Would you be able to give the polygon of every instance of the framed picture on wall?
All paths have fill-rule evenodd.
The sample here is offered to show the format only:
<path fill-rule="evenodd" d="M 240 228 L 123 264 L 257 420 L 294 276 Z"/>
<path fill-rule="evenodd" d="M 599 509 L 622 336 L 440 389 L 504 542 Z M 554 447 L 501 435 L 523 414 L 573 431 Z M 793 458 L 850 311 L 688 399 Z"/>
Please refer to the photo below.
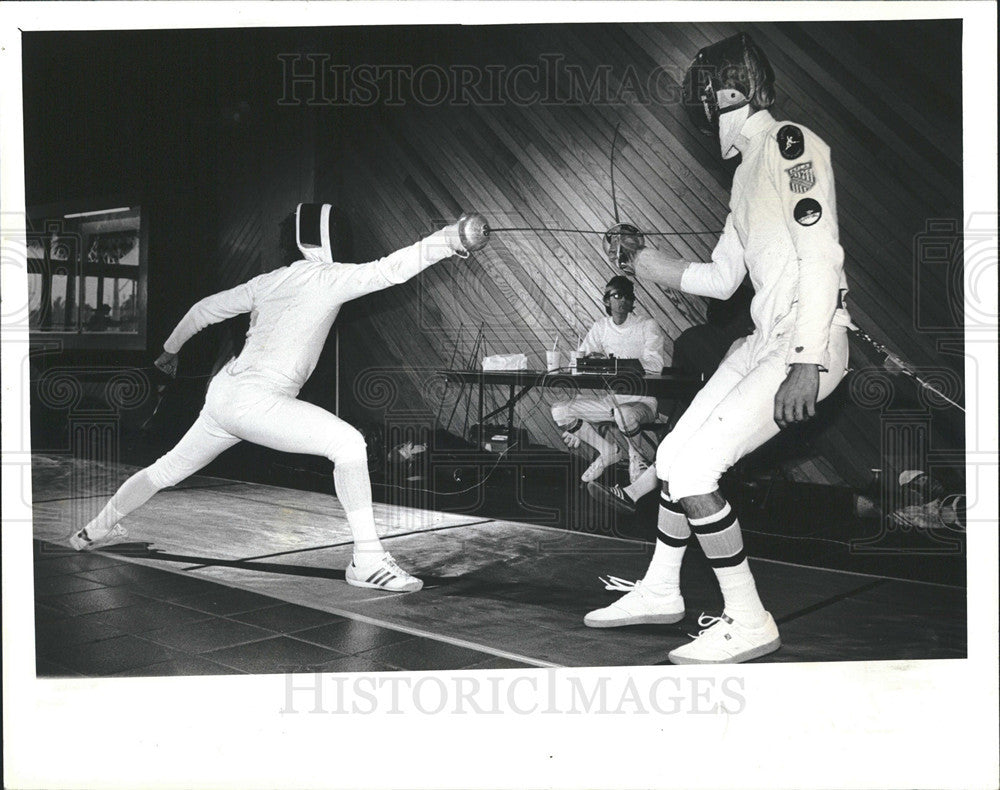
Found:
<path fill-rule="evenodd" d="M 104 200 L 91 202 L 88 206 L 49 206 L 29 210 L 28 247 L 29 327 L 31 333 L 61 340 L 66 348 L 140 350 L 146 346 L 147 230 L 141 206 Z"/>

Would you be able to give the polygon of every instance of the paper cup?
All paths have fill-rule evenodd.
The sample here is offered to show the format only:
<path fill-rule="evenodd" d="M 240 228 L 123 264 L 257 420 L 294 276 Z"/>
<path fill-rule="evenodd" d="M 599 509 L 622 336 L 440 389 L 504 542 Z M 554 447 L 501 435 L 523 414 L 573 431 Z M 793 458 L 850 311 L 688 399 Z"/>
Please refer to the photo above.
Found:
<path fill-rule="evenodd" d="M 558 351 L 546 350 L 546 361 L 547 371 L 551 372 L 556 370 L 559 368 L 560 356 L 560 352 Z"/>

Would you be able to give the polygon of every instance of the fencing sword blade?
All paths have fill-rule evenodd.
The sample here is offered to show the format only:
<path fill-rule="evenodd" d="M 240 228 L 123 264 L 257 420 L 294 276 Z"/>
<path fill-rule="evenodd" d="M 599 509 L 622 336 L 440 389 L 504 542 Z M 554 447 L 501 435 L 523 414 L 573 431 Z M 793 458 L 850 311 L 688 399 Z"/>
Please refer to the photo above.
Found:
<path fill-rule="evenodd" d="M 557 227 L 534 226 L 511 227 L 490 227 L 490 234 L 514 232 L 537 232 L 560 233 L 592 235 L 605 235 L 607 231 L 603 230 L 576 229 Z M 716 235 L 720 234 L 722 230 L 701 230 L 697 231 L 643 231 L 644 236 L 683 236 Z"/>

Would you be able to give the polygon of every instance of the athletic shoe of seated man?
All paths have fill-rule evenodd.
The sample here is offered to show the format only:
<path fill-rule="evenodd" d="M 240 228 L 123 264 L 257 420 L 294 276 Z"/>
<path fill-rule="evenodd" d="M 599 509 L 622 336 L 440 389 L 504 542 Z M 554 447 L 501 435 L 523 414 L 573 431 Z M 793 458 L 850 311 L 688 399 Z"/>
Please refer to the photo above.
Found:
<path fill-rule="evenodd" d="M 87 528 L 83 528 L 69 538 L 70 545 L 75 551 L 91 550 L 121 542 L 128 538 L 128 532 L 120 523 L 116 523 L 106 533 L 99 535 L 91 535 Z"/>
<path fill-rule="evenodd" d="M 634 484 L 649 467 L 649 462 L 636 450 L 630 447 L 629 452 L 629 483 Z"/>
<path fill-rule="evenodd" d="M 581 477 L 581 481 L 585 483 L 590 483 L 596 480 L 602 476 L 607 468 L 615 465 L 621 459 L 621 455 L 617 448 L 611 454 L 603 455 L 599 455 L 593 462 L 584 472 Z"/>
<path fill-rule="evenodd" d="M 423 582 L 402 569 L 396 562 L 389 552 L 385 552 L 370 562 L 359 568 L 354 559 L 345 571 L 345 579 L 349 585 L 395 592 L 414 592 L 420 590 L 423 586 Z"/>
<path fill-rule="evenodd" d="M 621 486 L 617 484 L 610 486 L 595 482 L 590 482 L 587 487 L 588 494 L 598 502 L 611 505 L 616 512 L 629 515 L 635 514 L 637 507 L 636 502 L 627 494 Z"/>
<path fill-rule="evenodd" d="M 751 628 L 734 621 L 725 614 L 719 617 L 700 615 L 698 625 L 704 627 L 692 641 L 670 652 L 667 657 L 674 664 L 700 664 L 739 663 L 752 660 L 776 651 L 781 645 L 779 632 L 771 614 L 767 612 L 767 618 L 759 627 Z"/>
<path fill-rule="evenodd" d="M 655 624 L 672 624 L 680 621 L 685 615 L 684 599 L 678 594 L 665 594 L 658 592 L 654 586 L 644 586 L 642 580 L 631 583 L 610 576 L 611 582 L 605 582 L 608 589 L 629 589 L 630 591 L 608 607 L 591 611 L 584 618 L 585 625 L 594 628 L 611 628 L 634 625 Z"/>

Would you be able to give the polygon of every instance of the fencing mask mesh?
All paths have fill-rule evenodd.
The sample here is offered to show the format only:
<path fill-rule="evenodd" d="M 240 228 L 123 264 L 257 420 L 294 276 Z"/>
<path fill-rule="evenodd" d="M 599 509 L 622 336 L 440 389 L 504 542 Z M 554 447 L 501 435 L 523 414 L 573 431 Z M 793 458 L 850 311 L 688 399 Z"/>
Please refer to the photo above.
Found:
<path fill-rule="evenodd" d="M 685 76 L 683 94 L 685 107 L 693 124 L 705 135 L 718 136 L 720 114 L 741 108 L 746 105 L 737 105 L 720 110 L 717 98 L 718 91 L 725 89 L 736 89 L 746 96 L 748 104 L 755 110 L 767 109 L 774 103 L 774 72 L 765 54 L 746 33 L 740 33 L 704 48 L 698 52 Z"/>

